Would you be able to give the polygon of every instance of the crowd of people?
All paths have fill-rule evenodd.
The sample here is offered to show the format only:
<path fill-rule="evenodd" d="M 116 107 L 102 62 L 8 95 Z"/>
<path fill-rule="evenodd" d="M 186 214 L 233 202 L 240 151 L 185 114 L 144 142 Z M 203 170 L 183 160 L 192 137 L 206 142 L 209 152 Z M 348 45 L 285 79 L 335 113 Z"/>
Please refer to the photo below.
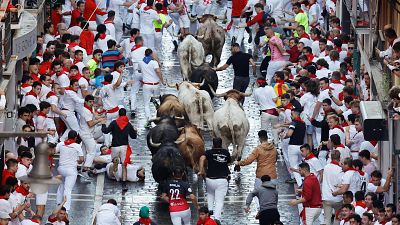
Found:
<path fill-rule="evenodd" d="M 359 77 L 353 69 L 353 52 L 356 44 L 354 38 L 342 32 L 341 21 L 336 15 L 336 1 L 332 0 L 254 1 L 228 0 L 222 15 L 231 47 L 231 57 L 222 65 L 212 69 L 222 71 L 233 65 L 234 89 L 245 92 L 250 82 L 250 64 L 257 84 L 253 97 L 260 110 L 261 129 L 258 133 L 260 143 L 244 160 L 232 161 L 229 151 L 222 148 L 222 139 L 213 138 L 213 148 L 200 158 L 199 176 L 205 176 L 207 191 L 207 207 L 200 207 L 189 183 L 183 180 L 184 172 L 179 168 L 174 168 L 173 177 L 161 190 L 161 199 L 169 203 L 172 224 L 190 224 L 191 211 L 186 198 L 190 198 L 199 212 L 198 224 L 209 225 L 220 224 L 224 219 L 224 198 L 227 193 L 230 174 L 229 165 L 245 166 L 257 161 L 254 189 L 247 198 L 245 211 L 249 213 L 252 200 L 256 198 L 257 218 L 261 224 L 282 224 L 278 208 L 278 179 L 284 179 L 277 174 L 277 158 L 281 152 L 290 177 L 286 182 L 295 185 L 297 197 L 288 204 L 298 207 L 302 224 L 394 224 L 399 224 L 400 215 L 388 194 L 394 172 L 389 168 L 384 178 L 375 161 L 379 158 L 377 141 L 364 139 L 360 107 L 360 101 L 370 101 L 370 75 L 362 69 Z M 122 191 L 127 191 L 126 182 L 139 182 L 145 179 L 145 167 L 131 162 L 129 140 L 137 138 L 137 132 L 130 122 L 137 117 L 139 105 L 143 104 L 147 128 L 151 127 L 152 110 L 151 103 L 160 94 L 161 86 L 166 83 L 161 70 L 163 59 L 156 54 L 170 44 L 177 50 L 180 40 L 196 31 L 200 25 L 196 18 L 212 12 L 212 1 L 157 1 L 151 0 L 129 1 L 117 0 L 96 2 L 92 0 L 80 1 L 66 0 L 64 5 L 53 5 L 49 19 L 44 25 L 44 34 L 38 35 L 36 49 L 26 63 L 19 87 L 20 105 L 15 126 L 15 132 L 46 132 L 46 138 L 24 137 L 15 138 L 15 147 L 6 151 L 0 191 L 0 224 L 40 224 L 46 221 L 51 224 L 69 224 L 68 215 L 71 211 L 72 191 L 79 176 L 82 182 L 91 182 L 96 174 L 105 173 L 108 178 L 121 182 Z M 30 184 L 20 179 L 31 171 L 35 145 L 47 141 L 49 148 L 49 165 L 53 174 L 61 180 L 57 193 L 57 208 L 44 220 L 48 193 L 34 195 L 30 190 Z M 394 29 L 388 26 L 384 32 L 390 47 L 384 51 L 375 50 L 395 73 L 399 72 L 397 59 L 400 55 L 400 42 Z M 100 207 L 96 215 L 96 224 L 120 224 L 121 214 L 114 198 Z M 141 207 L 138 224 L 155 224 L 149 217 L 149 208 Z M 393 109 L 399 113 L 400 88 L 392 88 L 389 94 L 393 100 Z M 249 32 L 250 54 L 244 51 L 244 31 Z M 368 17 L 363 1 L 359 1 L 363 19 Z M 142 87 L 144 101 L 139 103 L 136 98 Z M 5 94 L 1 91 L 0 108 L 5 104 Z M 166 35 L 171 35 L 172 43 L 162 42 Z M 34 212 L 29 201 L 30 197 L 35 199 Z M 260 72 L 256 67 L 255 61 L 261 61 Z M 125 92 L 129 94 L 129 104 L 124 100 Z M 55 154 L 60 155 L 57 164 L 53 158 Z M 367 25 L 367 21 L 360 21 L 359 25 Z"/>

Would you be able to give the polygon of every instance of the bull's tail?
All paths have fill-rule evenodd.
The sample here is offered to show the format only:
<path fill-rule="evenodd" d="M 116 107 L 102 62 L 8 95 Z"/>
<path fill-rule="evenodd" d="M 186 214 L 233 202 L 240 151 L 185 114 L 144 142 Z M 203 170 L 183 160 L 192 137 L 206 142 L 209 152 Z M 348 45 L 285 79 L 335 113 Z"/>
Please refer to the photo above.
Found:
<path fill-rule="evenodd" d="M 204 124 L 204 116 L 203 101 L 201 94 L 200 94 L 197 92 L 196 94 L 198 98 L 199 107 L 200 115 L 200 121 L 199 128 L 203 128 Z"/>
<path fill-rule="evenodd" d="M 237 145 L 235 137 L 234 125 L 233 125 L 230 112 L 228 114 L 229 119 L 228 120 L 228 126 L 232 137 L 233 153 L 233 154 L 237 153 Z"/>
<path fill-rule="evenodd" d="M 190 43 L 189 45 L 188 49 L 189 47 L 188 54 L 189 54 L 188 57 L 188 65 L 189 63 L 187 78 L 185 78 L 189 81 L 190 80 L 189 77 L 191 77 L 192 66 L 192 62 L 191 58 L 192 54 L 192 46 Z"/>

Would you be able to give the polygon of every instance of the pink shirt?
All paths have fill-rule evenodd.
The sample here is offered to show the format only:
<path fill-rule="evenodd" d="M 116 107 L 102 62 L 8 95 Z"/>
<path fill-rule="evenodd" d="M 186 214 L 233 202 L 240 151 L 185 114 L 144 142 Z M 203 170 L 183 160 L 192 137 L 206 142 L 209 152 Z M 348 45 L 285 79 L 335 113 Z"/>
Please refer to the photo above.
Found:
<path fill-rule="evenodd" d="M 278 45 L 282 46 L 283 49 L 283 44 L 282 40 L 278 37 L 276 36 L 272 36 L 269 41 L 269 45 L 271 52 L 271 61 L 285 61 L 281 52 L 278 47 L 272 44 L 272 43 L 276 43 Z"/>

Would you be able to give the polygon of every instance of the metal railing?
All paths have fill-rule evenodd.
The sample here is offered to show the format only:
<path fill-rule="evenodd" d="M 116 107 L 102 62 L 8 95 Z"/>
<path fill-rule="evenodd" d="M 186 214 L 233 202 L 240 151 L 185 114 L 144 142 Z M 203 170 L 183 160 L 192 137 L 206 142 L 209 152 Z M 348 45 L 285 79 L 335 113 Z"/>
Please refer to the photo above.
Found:
<path fill-rule="evenodd" d="M 11 17 L 9 12 L 6 12 L 5 15 L 3 26 L 4 33 L 3 31 L 3 33 L 4 35 L 1 40 L 2 40 L 2 45 L 4 54 L 3 57 L 3 65 L 7 71 L 7 66 L 10 60 L 12 53 L 12 43 L 13 37 L 11 27 Z"/>

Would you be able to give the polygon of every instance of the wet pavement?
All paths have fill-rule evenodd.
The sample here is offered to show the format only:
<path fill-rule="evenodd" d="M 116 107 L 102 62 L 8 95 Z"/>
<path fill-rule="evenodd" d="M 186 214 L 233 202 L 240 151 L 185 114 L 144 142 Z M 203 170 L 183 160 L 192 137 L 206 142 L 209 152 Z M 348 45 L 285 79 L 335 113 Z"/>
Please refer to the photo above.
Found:
<path fill-rule="evenodd" d="M 168 211 L 168 204 L 158 200 L 156 193 L 158 184 L 153 180 L 151 172 L 151 155 L 146 145 L 145 139 L 147 131 L 144 127 L 145 121 L 143 104 L 139 104 L 137 116 L 132 122 L 138 130 L 138 139 L 132 140 L 131 145 L 133 149 L 132 162 L 142 164 L 146 170 L 146 179 L 144 183 L 130 183 L 128 192 L 122 194 L 121 185 L 100 175 L 90 183 L 81 183 L 79 177 L 73 191 L 72 204 L 70 215 L 71 225 L 88 225 L 92 223 L 93 215 L 93 209 L 99 206 L 110 198 L 116 199 L 123 215 L 123 224 L 133 224 L 138 218 L 139 208 L 144 205 L 149 206 L 152 219 L 159 225 L 166 225 L 171 223 Z M 224 210 L 222 216 L 222 224 L 259 224 L 255 218 L 256 210 L 253 202 L 250 213 L 246 214 L 244 210 L 246 196 L 253 188 L 255 176 L 255 163 L 243 168 L 239 174 L 233 174 L 225 201 Z M 277 163 L 277 167 L 279 180 L 278 185 L 279 199 L 278 208 L 281 215 L 281 221 L 286 225 L 294 225 L 299 224 L 297 207 L 291 207 L 287 204 L 289 200 L 295 198 L 293 185 L 289 185 L 284 182 L 289 176 L 281 156 Z M 173 46 L 169 35 L 164 33 L 163 44 L 163 51 L 158 53 L 163 63 L 162 71 L 163 75 L 170 83 L 182 81 L 179 65 L 176 54 L 172 52 Z M 254 101 L 253 97 L 247 97 L 244 106 L 245 111 L 250 123 L 250 131 L 246 141 L 246 146 L 243 152 L 244 159 L 258 143 L 257 133 L 260 128 L 260 120 L 257 106 Z M 206 205 L 205 182 L 190 171 L 189 180 L 194 191 L 201 205 Z M 219 82 L 218 93 L 231 89 L 233 81 L 233 70 L 231 66 L 227 71 L 218 72 Z M 50 188 L 50 194 L 48 203 L 46 207 L 46 217 L 55 208 L 55 200 L 56 186 Z M 224 47 L 221 63 L 226 62 L 230 55 L 229 44 L 229 37 Z M 177 93 L 176 88 L 162 87 L 162 94 Z M 206 149 L 211 148 L 211 140 L 208 133 L 203 133 L 206 141 Z M 214 110 L 218 109 L 223 103 L 223 99 L 214 99 Z M 192 208 L 192 224 L 197 220 L 197 212 Z M 141 92 L 139 92 L 138 101 L 143 103 Z M 219 10 L 222 6 L 214 7 L 213 11 Z M 245 48 L 251 48 L 247 42 Z M 153 106 L 152 110 L 155 116 L 155 110 Z M 245 40 L 249 37 L 245 33 Z M 254 76 L 251 81 L 254 82 Z"/>

